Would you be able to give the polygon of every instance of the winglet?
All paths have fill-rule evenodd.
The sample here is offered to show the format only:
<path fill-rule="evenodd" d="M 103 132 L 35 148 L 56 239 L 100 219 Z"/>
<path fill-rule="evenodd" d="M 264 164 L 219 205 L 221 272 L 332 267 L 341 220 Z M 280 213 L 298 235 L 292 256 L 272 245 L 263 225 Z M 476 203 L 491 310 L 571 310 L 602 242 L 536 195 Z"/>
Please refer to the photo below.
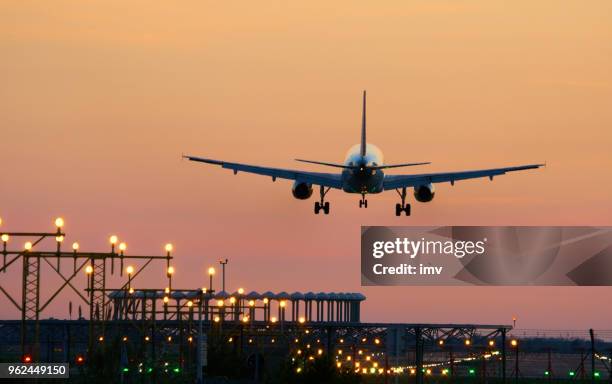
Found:
<path fill-rule="evenodd" d="M 363 102 L 362 117 L 362 121 L 361 142 L 361 147 L 360 152 L 361 156 L 365 156 L 366 154 L 366 90 L 364 90 L 363 93 Z"/>

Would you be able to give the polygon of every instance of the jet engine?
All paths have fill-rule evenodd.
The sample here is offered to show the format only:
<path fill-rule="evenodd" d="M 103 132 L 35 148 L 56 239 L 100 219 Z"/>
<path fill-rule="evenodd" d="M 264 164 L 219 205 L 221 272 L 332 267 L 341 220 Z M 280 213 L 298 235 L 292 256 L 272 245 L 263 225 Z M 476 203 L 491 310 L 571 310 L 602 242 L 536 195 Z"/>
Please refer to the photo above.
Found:
<path fill-rule="evenodd" d="M 435 193 L 435 188 L 433 184 L 426 184 L 428 185 L 423 185 L 415 186 L 414 191 L 414 196 L 417 201 L 422 202 L 428 202 L 432 200 L 433 200 Z"/>
<path fill-rule="evenodd" d="M 304 183 L 306 182 L 295 181 L 292 187 L 292 193 L 294 197 L 294 198 L 302 200 L 308 199 L 312 194 L 313 193 L 312 184 Z"/>

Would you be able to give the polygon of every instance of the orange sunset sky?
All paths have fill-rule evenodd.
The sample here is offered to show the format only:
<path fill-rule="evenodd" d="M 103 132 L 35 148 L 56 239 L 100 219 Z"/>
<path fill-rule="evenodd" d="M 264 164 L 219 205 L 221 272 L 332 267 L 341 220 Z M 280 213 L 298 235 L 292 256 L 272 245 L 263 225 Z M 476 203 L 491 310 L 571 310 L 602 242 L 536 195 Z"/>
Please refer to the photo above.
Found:
<path fill-rule="evenodd" d="M 367 296 L 362 315 L 367 321 L 509 323 L 515 314 L 520 328 L 570 329 L 609 328 L 612 323 L 611 288 L 563 287 L 510 288 L 506 287 L 360 287 L 359 239 L 360 225 L 612 225 L 612 156 L 612 1 L 433 1 L 177 1 L 3 1 L 0 7 L 0 215 L 5 221 L 0 231 L 52 230 L 53 217 L 64 216 L 69 243 L 77 239 L 85 250 L 106 250 L 108 236 L 114 233 L 127 242 L 130 254 L 160 254 L 165 241 L 175 243 L 176 287 L 193 288 L 206 284 L 205 269 L 219 258 L 229 258 L 229 289 L 303 291 L 357 291 Z M 386 162 L 433 161 L 432 165 L 407 170 L 417 172 L 469 169 L 547 161 L 547 168 L 495 178 L 439 186 L 433 203 L 413 205 L 413 217 L 394 217 L 395 192 L 370 196 L 368 210 L 358 208 L 359 196 L 330 191 L 331 215 L 313 215 L 312 201 L 297 201 L 291 195 L 291 182 L 244 174 L 180 160 L 182 153 L 249 163 L 314 170 L 322 168 L 293 162 L 294 157 L 341 162 L 347 149 L 359 141 L 361 89 L 368 89 L 368 140 L 383 149 Z M 134 282 L 137 287 L 164 287 L 163 267 L 160 263 Z M 14 266 L 0 277 L 0 284 L 19 298 L 21 268 Z M 77 301 L 68 290 L 42 316 L 67 317 L 67 300 Z M 0 318 L 19 318 L 19 312 L 0 295 Z M 45 272 L 42 288 L 47 295 L 60 282 Z M 85 288 L 85 277 L 78 276 L 78 286 Z"/>

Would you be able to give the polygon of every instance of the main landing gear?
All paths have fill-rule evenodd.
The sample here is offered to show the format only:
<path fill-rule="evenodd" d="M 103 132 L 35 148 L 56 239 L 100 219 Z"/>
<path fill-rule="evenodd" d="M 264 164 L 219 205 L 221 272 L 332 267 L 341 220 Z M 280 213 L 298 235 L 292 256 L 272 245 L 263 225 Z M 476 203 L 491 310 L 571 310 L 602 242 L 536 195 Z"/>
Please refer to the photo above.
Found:
<path fill-rule="evenodd" d="M 329 214 L 330 206 L 329 202 L 325 202 L 324 200 L 325 196 L 327 193 L 331 188 L 332 187 L 325 188 L 324 186 L 320 186 L 320 202 L 315 202 L 314 207 L 314 212 L 315 214 L 319 214 L 320 210 L 323 210 L 324 214 Z"/>
<path fill-rule="evenodd" d="M 362 197 L 360 201 L 359 202 L 359 207 L 362 208 L 362 207 L 367 208 L 368 204 L 367 206 L 367 199 L 365 199 L 365 194 L 362 194 Z"/>
<path fill-rule="evenodd" d="M 401 205 L 400 203 L 396 204 L 396 208 L 395 210 L 396 216 L 401 216 L 401 212 L 405 212 L 406 216 L 410 216 L 411 212 L 411 205 L 405 203 L 406 197 L 406 189 L 404 186 L 401 191 L 401 193 L 399 189 L 395 189 L 400 196 L 401 200 Z"/>

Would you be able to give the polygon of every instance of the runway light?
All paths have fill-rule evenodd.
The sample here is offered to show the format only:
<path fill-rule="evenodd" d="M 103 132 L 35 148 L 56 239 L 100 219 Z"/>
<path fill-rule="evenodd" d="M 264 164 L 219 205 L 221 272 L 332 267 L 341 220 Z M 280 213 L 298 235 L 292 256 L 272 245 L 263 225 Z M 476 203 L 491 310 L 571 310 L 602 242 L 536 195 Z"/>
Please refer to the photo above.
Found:
<path fill-rule="evenodd" d="M 133 274 L 134 270 L 134 267 L 130 265 L 131 266 L 127 266 L 126 271 L 128 275 L 129 275 Z"/>
<path fill-rule="evenodd" d="M 88 274 L 88 275 L 93 273 L 93 267 L 91 265 L 87 265 L 85 269 L 85 273 Z"/>
<path fill-rule="evenodd" d="M 26 251 L 30 251 L 31 250 L 33 246 L 32 242 L 29 241 L 24 244 L 24 248 Z"/>
<path fill-rule="evenodd" d="M 10 238 L 8 234 L 2 234 L 1 236 L 1 240 L 5 243 L 9 241 L 9 237 Z"/>
<path fill-rule="evenodd" d="M 79 243 L 78 242 L 74 242 L 72 245 L 72 248 L 74 251 L 78 251 L 80 246 L 79 247 Z"/>
<path fill-rule="evenodd" d="M 113 236 L 110 236 L 109 240 L 110 244 L 115 245 L 117 243 L 118 239 L 119 238 L 115 235 L 111 235 Z"/>
<path fill-rule="evenodd" d="M 63 218 L 59 217 L 55 219 L 55 226 L 58 228 L 62 228 L 64 226 L 64 222 Z"/>

